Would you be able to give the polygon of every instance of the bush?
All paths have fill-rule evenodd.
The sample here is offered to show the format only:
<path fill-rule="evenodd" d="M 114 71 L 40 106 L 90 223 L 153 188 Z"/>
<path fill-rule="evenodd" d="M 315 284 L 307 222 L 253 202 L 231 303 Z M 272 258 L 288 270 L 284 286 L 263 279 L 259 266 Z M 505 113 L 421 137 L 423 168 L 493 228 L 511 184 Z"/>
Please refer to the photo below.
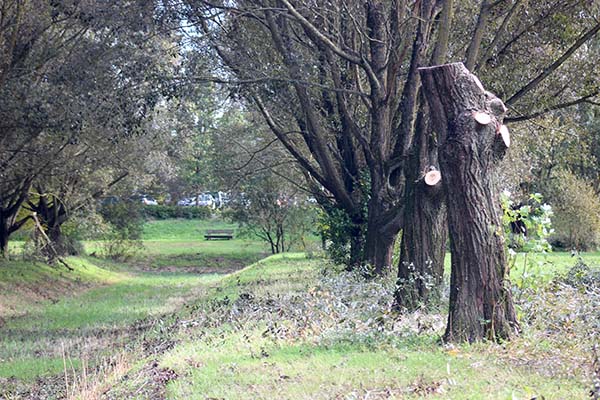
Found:
<path fill-rule="evenodd" d="M 209 207 L 191 207 L 160 205 L 143 205 L 141 208 L 141 213 L 145 219 L 155 219 L 159 220 L 180 218 L 183 219 L 207 219 L 211 217 L 212 211 Z"/>
<path fill-rule="evenodd" d="M 560 277 L 559 280 L 575 288 L 586 290 L 589 289 L 600 289 L 600 268 L 598 267 L 588 265 L 580 258 L 574 266 L 570 268 L 564 276 Z"/>
<path fill-rule="evenodd" d="M 555 231 L 551 238 L 551 243 L 556 247 L 567 249 L 573 248 L 585 251 L 597 248 L 600 243 L 600 201 L 591 186 L 584 180 L 566 171 L 561 171 L 550 186 L 548 196 L 553 206 L 554 212 L 553 224 Z"/>
<path fill-rule="evenodd" d="M 140 205 L 132 202 L 122 202 L 113 204 L 106 205 L 99 211 L 103 218 L 110 226 L 103 236 L 104 241 L 102 243 L 101 254 L 106 257 L 118 260 L 125 260 L 135 255 L 135 254 L 144 247 L 141 241 L 143 230 L 143 219 Z"/>
<path fill-rule="evenodd" d="M 551 207 L 542 201 L 542 196 L 538 193 L 530 194 L 527 200 L 520 203 L 516 203 L 512 200 L 510 192 L 505 191 L 501 195 L 501 204 L 503 211 L 503 216 L 502 220 L 504 228 L 504 233 L 509 249 L 515 250 L 527 253 L 534 252 L 546 252 L 551 251 L 551 247 L 548 242 L 547 239 L 553 231 L 551 224 L 554 213 Z"/>

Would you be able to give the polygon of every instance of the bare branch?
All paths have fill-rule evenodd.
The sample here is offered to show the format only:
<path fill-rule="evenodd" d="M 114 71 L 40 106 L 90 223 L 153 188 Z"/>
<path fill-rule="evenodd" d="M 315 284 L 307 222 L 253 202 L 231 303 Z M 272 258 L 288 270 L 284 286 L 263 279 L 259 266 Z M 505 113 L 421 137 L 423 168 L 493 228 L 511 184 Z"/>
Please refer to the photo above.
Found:
<path fill-rule="evenodd" d="M 562 65 L 571 55 L 590 39 L 595 36 L 598 31 L 600 31 L 600 22 L 584 34 L 562 55 L 557 60 L 547 67 L 537 76 L 508 99 L 504 104 L 511 105 L 515 103 L 515 102 L 535 88 L 546 78 Z"/>
<path fill-rule="evenodd" d="M 191 81 L 198 82 L 209 82 L 227 85 L 248 85 L 269 82 L 281 82 L 300 85 L 310 87 L 314 87 L 333 92 L 340 92 L 360 96 L 366 98 L 370 96 L 362 91 L 348 89 L 337 87 L 333 87 L 319 83 L 302 80 L 288 78 L 274 77 L 260 77 L 249 79 L 243 79 L 231 80 L 213 76 L 208 76 L 204 77 L 196 77 Z M 189 78 L 183 78 L 184 81 L 189 81 Z"/>
<path fill-rule="evenodd" d="M 467 50 L 465 66 L 470 70 L 473 70 L 476 62 L 485 30 L 487 26 L 487 22 L 490 12 L 490 4 L 488 0 L 483 0 L 477 22 L 472 37 L 472 39 Z"/>
<path fill-rule="evenodd" d="M 348 61 L 357 64 L 362 64 L 361 58 L 346 52 L 340 48 L 327 37 L 323 34 L 311 23 L 300 13 L 298 12 L 288 0 L 281 0 L 288 10 L 297 20 L 302 26 L 312 32 L 314 36 L 331 49 L 334 53 Z"/>
<path fill-rule="evenodd" d="M 517 13 L 523 0 L 516 0 L 515 2 L 503 20 L 492 41 L 483 55 L 480 60 L 474 68 L 474 71 L 478 71 L 481 67 L 489 57 L 492 52 L 497 45 L 503 34 L 507 29 L 506 29 L 508 25 L 512 19 Z"/>
<path fill-rule="evenodd" d="M 598 105 L 600 104 L 590 100 L 590 99 L 600 94 L 600 91 L 596 91 L 578 99 L 567 102 L 556 104 L 530 114 L 522 114 L 516 117 L 508 117 L 504 119 L 505 124 L 511 123 L 525 121 L 538 117 L 548 112 L 566 108 L 576 105 L 584 103 Z M 516 111 L 513 107 L 512 111 Z"/>

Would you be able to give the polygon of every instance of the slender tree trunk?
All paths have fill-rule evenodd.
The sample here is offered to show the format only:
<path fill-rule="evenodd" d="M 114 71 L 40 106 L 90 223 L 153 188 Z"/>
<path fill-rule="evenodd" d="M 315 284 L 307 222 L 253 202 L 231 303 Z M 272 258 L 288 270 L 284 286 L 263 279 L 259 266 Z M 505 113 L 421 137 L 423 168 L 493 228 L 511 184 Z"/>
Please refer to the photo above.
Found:
<path fill-rule="evenodd" d="M 413 311 L 428 304 L 439 292 L 443 281 L 444 263 L 447 237 L 446 212 L 441 181 L 432 186 L 426 184 L 424 179 L 426 171 L 439 169 L 437 150 L 437 142 L 428 120 L 428 108 L 424 100 L 417 118 L 415 138 L 406 176 L 405 212 L 401 248 L 401 254 L 398 269 L 398 287 L 394 306 L 399 310 Z"/>
<path fill-rule="evenodd" d="M 461 62 L 420 69 L 426 97 L 430 105 L 432 121 L 440 139 L 440 162 L 443 186 L 447 201 L 449 230 L 451 241 L 452 265 L 450 301 L 448 323 L 444 338 L 448 341 L 477 341 L 485 338 L 494 340 L 510 338 L 517 331 L 518 327 L 510 291 L 505 282 L 507 268 L 497 194 L 493 184 L 494 166 L 506 149 L 499 132 L 506 109 L 501 101 L 490 93 L 485 91 L 476 77 L 470 73 Z"/>
<path fill-rule="evenodd" d="M 5 259 L 9 258 L 8 257 L 8 245 L 10 233 L 9 234 L 10 225 L 6 219 L 0 214 L 0 256 Z"/>
<path fill-rule="evenodd" d="M 9 254 L 8 247 L 9 239 L 11 234 L 22 225 L 22 222 L 16 223 L 18 208 L 13 207 L 11 212 L 10 210 L 0 208 L 0 257 L 7 259 Z M 17 210 L 16 212 L 13 210 Z"/>

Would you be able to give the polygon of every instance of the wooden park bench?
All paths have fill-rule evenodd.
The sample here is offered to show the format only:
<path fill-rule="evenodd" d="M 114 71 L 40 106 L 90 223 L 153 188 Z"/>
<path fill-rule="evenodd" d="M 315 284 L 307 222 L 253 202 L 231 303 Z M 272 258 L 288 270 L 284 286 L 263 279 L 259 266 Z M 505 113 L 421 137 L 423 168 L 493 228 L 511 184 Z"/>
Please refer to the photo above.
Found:
<path fill-rule="evenodd" d="M 232 229 L 222 229 L 220 230 L 206 230 L 206 232 L 204 236 L 206 240 L 215 239 L 221 239 L 228 240 L 233 239 L 234 230 Z"/>

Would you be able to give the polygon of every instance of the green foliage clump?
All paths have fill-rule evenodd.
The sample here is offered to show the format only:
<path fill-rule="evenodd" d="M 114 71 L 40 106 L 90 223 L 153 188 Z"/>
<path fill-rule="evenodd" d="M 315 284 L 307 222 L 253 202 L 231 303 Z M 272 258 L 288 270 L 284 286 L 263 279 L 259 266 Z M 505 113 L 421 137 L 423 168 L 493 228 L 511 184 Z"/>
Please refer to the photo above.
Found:
<path fill-rule="evenodd" d="M 328 255 L 335 264 L 342 265 L 349 265 L 351 258 L 351 241 L 355 232 L 360 231 L 360 235 L 364 237 L 364 233 L 357 227 L 353 223 L 349 215 L 343 209 L 331 207 L 326 210 L 320 210 L 318 221 L 318 229 L 327 246 L 326 247 Z"/>
<path fill-rule="evenodd" d="M 600 244 L 600 200 L 590 185 L 584 180 L 567 171 L 560 171 L 557 175 L 555 180 L 550 184 L 549 197 L 555 213 L 554 224 L 555 232 L 550 239 L 553 245 L 560 248 L 587 251 L 597 248 Z"/>
<path fill-rule="evenodd" d="M 537 193 L 529 195 L 526 202 L 516 203 L 512 199 L 510 193 L 505 191 L 501 196 L 501 203 L 503 211 L 503 223 L 508 249 L 508 260 L 509 264 L 508 273 L 516 267 L 517 259 L 517 252 L 523 252 L 523 263 L 520 275 L 515 277 L 512 282 L 516 285 L 515 289 L 516 299 L 520 299 L 526 288 L 532 285 L 536 278 L 531 272 L 536 265 L 541 266 L 543 261 L 537 261 L 529 257 L 529 253 L 549 253 L 552 249 L 547 237 L 554 231 L 551 227 L 552 207 L 543 203 L 541 194 Z"/>
<path fill-rule="evenodd" d="M 600 290 L 600 268 L 595 266 L 590 266 L 583 261 L 583 259 L 579 258 L 574 266 L 569 269 L 559 280 L 575 288 L 590 289 L 594 288 Z"/>
<path fill-rule="evenodd" d="M 113 204 L 107 205 L 101 208 L 100 213 L 109 226 L 108 230 L 105 231 L 101 248 L 102 255 L 109 258 L 117 260 L 125 260 L 132 257 L 143 248 L 142 239 L 144 221 L 138 204 L 131 202 L 121 202 Z"/>
<path fill-rule="evenodd" d="M 208 207 L 186 207 L 171 205 L 173 206 L 165 205 L 143 205 L 141 208 L 141 213 L 145 219 L 151 219 L 163 220 L 168 219 L 207 219 L 211 217 L 213 211 Z"/>
<path fill-rule="evenodd" d="M 370 178 L 367 171 L 362 171 L 358 189 L 360 194 L 360 215 L 350 216 L 347 211 L 335 204 L 324 204 L 318 220 L 318 229 L 321 236 L 326 245 L 327 253 L 334 263 L 351 267 L 358 261 L 363 259 L 365 238 L 366 234 L 366 222 L 368 218 L 368 209 Z"/>
<path fill-rule="evenodd" d="M 552 207 L 547 204 L 543 203 L 542 195 L 538 193 L 531 194 L 526 202 L 517 204 L 511 197 L 511 193 L 504 191 L 501 196 L 501 203 L 503 211 L 503 224 L 505 232 L 505 236 L 508 240 L 508 247 L 514 251 L 521 251 L 526 253 L 533 252 L 546 252 L 551 251 L 551 247 L 547 239 L 553 232 L 551 218 L 554 214 Z"/>

